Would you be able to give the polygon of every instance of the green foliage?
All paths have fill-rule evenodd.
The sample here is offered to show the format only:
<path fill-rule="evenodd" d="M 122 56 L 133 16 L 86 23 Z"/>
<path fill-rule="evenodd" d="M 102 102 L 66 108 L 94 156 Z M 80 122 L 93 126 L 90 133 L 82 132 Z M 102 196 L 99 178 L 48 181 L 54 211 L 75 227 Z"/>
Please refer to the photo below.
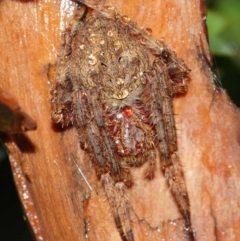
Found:
<path fill-rule="evenodd" d="M 213 54 L 226 56 L 233 57 L 235 53 L 235 51 L 232 45 L 228 42 L 224 36 L 225 31 L 227 28 L 228 23 L 226 19 L 222 15 L 215 11 L 208 11 L 208 15 L 207 22 L 209 32 L 210 40 L 210 47 Z"/>
<path fill-rule="evenodd" d="M 239 35 L 240 29 L 240 0 L 216 0 L 213 9 L 208 9 L 207 25 L 208 25 L 210 40 L 210 45 L 211 49 L 214 54 L 219 55 L 228 56 L 236 60 L 239 64 L 240 58 L 240 33 Z"/>
<path fill-rule="evenodd" d="M 213 70 L 220 79 L 224 88 L 227 88 L 229 94 L 235 103 L 240 107 L 240 0 L 212 0 L 207 1 L 208 10 L 207 21 L 210 43 L 210 48 L 214 56 L 214 60 L 215 66 Z"/>

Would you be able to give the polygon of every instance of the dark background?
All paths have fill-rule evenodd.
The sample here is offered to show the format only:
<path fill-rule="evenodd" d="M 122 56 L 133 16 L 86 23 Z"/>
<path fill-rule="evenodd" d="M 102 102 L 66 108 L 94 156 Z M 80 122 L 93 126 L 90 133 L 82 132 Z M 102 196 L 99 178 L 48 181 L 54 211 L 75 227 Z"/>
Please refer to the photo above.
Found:
<path fill-rule="evenodd" d="M 2 142 L 0 142 L 0 241 L 30 241 L 34 240 L 32 237 L 31 231 L 26 220 L 18 195 L 13 179 L 10 165 L 7 154 Z"/>
<path fill-rule="evenodd" d="M 237 106 L 240 107 L 240 36 L 239 32 L 240 20 L 240 0 L 207 0 L 206 3 L 208 7 L 207 26 L 208 26 L 210 43 L 210 48 L 213 54 L 213 62 L 214 64 L 213 71 L 216 77 L 216 84 L 227 90 L 230 97 Z"/>
<path fill-rule="evenodd" d="M 215 80 L 217 85 L 227 90 L 230 97 L 237 106 L 240 107 L 240 35 L 238 29 L 240 25 L 240 0 L 210 0 L 206 1 L 208 8 L 208 13 L 207 24 L 209 29 L 210 45 L 213 56 L 213 60 L 214 64 L 213 71 L 215 75 Z M 0 141 L 0 241 L 32 241 L 34 240 L 24 214 L 15 186 L 12 175 L 11 169 L 6 151 L 2 143 Z"/>

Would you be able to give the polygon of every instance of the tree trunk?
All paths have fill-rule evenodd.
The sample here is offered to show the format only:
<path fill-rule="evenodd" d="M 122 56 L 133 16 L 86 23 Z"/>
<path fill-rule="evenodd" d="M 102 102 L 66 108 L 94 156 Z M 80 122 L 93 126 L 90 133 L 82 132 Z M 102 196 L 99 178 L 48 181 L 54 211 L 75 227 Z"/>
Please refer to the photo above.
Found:
<path fill-rule="evenodd" d="M 1 22 L 0 26 L 1 70 L 1 87 L 15 97 L 19 103 L 38 124 L 38 130 L 23 134 L 11 135 L 11 141 L 7 140 L 13 172 L 20 196 L 37 240 L 62 241 L 68 240 L 83 241 L 87 229 L 89 241 L 96 240 L 114 241 L 121 240 L 113 220 L 110 208 L 99 183 L 88 155 L 80 149 L 78 137 L 73 128 L 60 129 L 52 124 L 50 111 L 50 88 L 47 77 L 48 64 L 56 62 L 60 41 L 60 33 L 71 17 L 73 3 L 68 0 L 64 1 L 42 0 L 36 1 L 26 0 L 12 1 L 2 0 L 0 4 Z M 174 99 L 174 109 L 178 139 L 178 152 L 185 175 L 191 206 L 191 217 L 197 240 L 240 240 L 240 182 L 239 178 L 240 158 L 239 138 L 240 134 L 240 118 L 239 111 L 231 102 L 223 90 L 215 86 L 210 68 L 211 58 L 208 46 L 205 25 L 205 9 L 203 1 L 167 0 L 135 0 L 109 1 L 121 15 L 127 15 L 141 26 L 151 28 L 153 37 L 161 39 L 183 59 L 191 71 L 187 95 Z M 159 169 L 154 180 L 148 181 L 143 179 L 142 168 L 135 168 L 133 172 L 135 186 L 125 191 L 136 217 L 133 221 L 135 240 L 184 240 L 182 233 L 181 216 Z M 87 180 L 79 173 L 75 164 L 76 162 Z"/>

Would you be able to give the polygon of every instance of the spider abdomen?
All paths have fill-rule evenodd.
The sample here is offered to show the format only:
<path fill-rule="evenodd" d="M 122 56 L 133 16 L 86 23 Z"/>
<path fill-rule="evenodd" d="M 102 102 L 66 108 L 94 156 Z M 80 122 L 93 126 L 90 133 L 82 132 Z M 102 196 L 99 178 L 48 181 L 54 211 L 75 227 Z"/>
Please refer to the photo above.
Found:
<path fill-rule="evenodd" d="M 114 144 L 116 152 L 121 156 L 130 156 L 128 155 L 137 156 L 142 154 L 148 150 L 154 148 L 154 135 L 153 128 L 149 121 L 149 114 L 145 107 L 141 104 L 139 107 L 138 105 L 134 106 L 124 105 L 116 110 L 111 112 L 106 115 L 106 126 Z"/>

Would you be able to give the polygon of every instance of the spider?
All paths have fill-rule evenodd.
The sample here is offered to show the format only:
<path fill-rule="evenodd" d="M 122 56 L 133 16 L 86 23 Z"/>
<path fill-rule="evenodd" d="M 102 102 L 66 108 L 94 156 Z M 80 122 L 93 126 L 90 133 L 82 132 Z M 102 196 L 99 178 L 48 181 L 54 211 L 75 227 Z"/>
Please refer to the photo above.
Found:
<path fill-rule="evenodd" d="M 101 181 L 104 190 L 111 206 L 114 219 L 122 240 L 134 241 L 134 236 L 131 225 L 127 203 L 124 199 L 124 186 L 129 188 L 134 184 L 130 172 L 131 167 L 139 167 L 148 161 L 148 166 L 145 172 L 145 179 L 154 179 L 156 153 L 160 152 L 160 165 L 184 220 L 185 232 L 188 240 L 194 240 L 190 217 L 190 204 L 182 169 L 177 154 L 177 141 L 172 104 L 172 100 L 175 95 L 185 93 L 187 89 L 188 74 L 190 70 L 181 59 L 161 41 L 153 39 L 148 32 L 139 27 L 126 16 L 121 16 L 109 5 L 88 5 L 79 0 L 72 22 L 62 35 L 61 53 L 55 66 L 55 74 L 54 85 L 51 91 L 52 120 L 65 126 L 71 124 L 75 127 L 79 135 L 81 147 L 91 155 L 96 174 Z M 117 197 L 115 195 L 113 190 L 117 190 Z"/>

